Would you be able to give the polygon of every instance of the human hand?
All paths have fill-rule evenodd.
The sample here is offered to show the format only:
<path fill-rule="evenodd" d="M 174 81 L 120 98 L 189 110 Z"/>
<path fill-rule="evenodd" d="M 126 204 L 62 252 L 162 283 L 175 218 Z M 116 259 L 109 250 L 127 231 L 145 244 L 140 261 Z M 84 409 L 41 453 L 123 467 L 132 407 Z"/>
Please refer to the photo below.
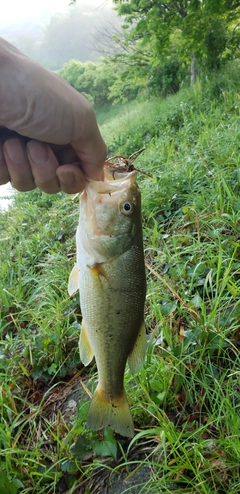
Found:
<path fill-rule="evenodd" d="M 87 100 L 58 75 L 45 69 L 25 56 L 10 44 L 0 38 L 0 69 L 1 73 L 0 84 L 0 185 L 11 181 L 13 187 L 21 191 L 33 190 L 36 186 L 48 193 L 54 193 L 62 190 L 68 193 L 76 193 L 84 189 L 86 175 L 93 179 L 98 180 L 102 178 L 102 170 L 106 155 L 106 146 L 101 136 L 93 109 Z M 22 136 L 26 136 L 30 139 L 12 138 L 6 140 L 6 136 L 1 138 L 1 131 L 3 127 L 13 130 Z"/>

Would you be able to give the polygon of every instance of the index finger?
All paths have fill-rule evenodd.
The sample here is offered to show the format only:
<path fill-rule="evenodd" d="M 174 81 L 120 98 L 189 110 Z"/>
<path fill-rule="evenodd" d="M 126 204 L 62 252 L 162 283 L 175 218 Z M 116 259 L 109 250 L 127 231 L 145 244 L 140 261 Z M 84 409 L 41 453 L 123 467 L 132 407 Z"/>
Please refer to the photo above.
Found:
<path fill-rule="evenodd" d="M 27 150 L 28 160 L 30 164 L 31 168 L 32 174 L 34 178 L 35 185 L 43 191 L 47 193 L 58 193 L 61 189 L 56 173 L 59 164 L 56 157 L 48 144 L 37 141 L 31 140 L 27 145 Z"/>

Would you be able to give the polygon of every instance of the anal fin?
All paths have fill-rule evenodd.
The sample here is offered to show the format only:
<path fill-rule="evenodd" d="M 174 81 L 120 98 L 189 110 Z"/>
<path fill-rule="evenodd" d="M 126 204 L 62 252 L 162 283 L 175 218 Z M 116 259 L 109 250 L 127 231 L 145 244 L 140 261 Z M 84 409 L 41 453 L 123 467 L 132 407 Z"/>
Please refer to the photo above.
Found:
<path fill-rule="evenodd" d="M 94 353 L 91 346 L 84 323 L 84 319 L 82 322 L 79 344 L 80 358 L 83 364 L 86 366 L 91 362 L 94 356 Z"/>
<path fill-rule="evenodd" d="M 139 333 L 132 351 L 129 356 L 128 358 L 128 362 L 131 373 L 134 374 L 140 371 L 144 363 L 145 359 L 146 352 L 147 346 L 147 342 L 145 326 L 144 321 L 143 321 L 141 325 Z"/>

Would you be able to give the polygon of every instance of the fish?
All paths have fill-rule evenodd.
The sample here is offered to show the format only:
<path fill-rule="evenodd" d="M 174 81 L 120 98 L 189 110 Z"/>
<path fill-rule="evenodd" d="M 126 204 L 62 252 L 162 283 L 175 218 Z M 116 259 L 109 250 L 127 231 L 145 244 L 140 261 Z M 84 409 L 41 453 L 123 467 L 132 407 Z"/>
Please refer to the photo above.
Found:
<path fill-rule="evenodd" d="M 80 197 L 80 217 L 76 235 L 77 261 L 69 277 L 68 288 L 69 296 L 79 289 L 82 321 L 79 344 L 80 358 L 85 366 L 89 365 L 95 355 L 98 374 L 98 383 L 90 404 L 87 420 L 88 429 L 97 430 L 108 427 L 123 436 L 130 437 L 134 436 L 134 425 L 124 386 L 124 375 L 127 361 L 132 374 L 138 373 L 144 364 L 147 343 L 144 319 L 144 307 L 146 291 L 146 283 L 141 216 L 141 194 L 136 179 L 136 172 L 122 173 L 115 173 L 114 177 L 109 171 L 105 170 L 104 181 L 87 180 L 87 184 Z"/>

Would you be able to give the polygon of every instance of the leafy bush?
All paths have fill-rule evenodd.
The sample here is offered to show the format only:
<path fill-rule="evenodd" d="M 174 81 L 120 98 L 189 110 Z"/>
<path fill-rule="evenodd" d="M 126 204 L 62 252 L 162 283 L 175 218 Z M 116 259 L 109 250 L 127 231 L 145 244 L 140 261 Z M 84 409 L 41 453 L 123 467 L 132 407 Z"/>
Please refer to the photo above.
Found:
<path fill-rule="evenodd" d="M 112 99 L 109 87 L 116 81 L 118 68 L 106 60 L 98 63 L 88 62 L 82 63 L 76 60 L 72 60 L 65 64 L 59 73 L 62 77 L 78 91 L 82 93 L 94 106 L 96 109 L 112 100 Z"/>
<path fill-rule="evenodd" d="M 149 78 L 147 83 L 151 93 L 156 95 L 157 94 L 165 97 L 170 94 L 173 94 L 179 91 L 181 85 L 186 75 L 186 68 L 185 72 L 182 64 L 179 60 L 169 59 L 164 64 L 151 68 Z"/>

